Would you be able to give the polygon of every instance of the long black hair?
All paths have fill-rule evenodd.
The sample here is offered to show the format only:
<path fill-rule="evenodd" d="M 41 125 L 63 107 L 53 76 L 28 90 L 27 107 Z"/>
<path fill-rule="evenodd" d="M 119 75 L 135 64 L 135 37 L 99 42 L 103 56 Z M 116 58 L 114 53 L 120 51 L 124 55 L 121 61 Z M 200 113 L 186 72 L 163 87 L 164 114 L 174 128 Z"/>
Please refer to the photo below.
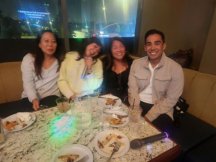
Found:
<path fill-rule="evenodd" d="M 56 50 L 54 54 L 54 56 L 57 60 L 60 67 L 61 58 L 60 47 L 60 42 L 58 36 L 53 31 L 49 30 L 42 30 L 38 35 L 36 39 L 36 45 L 34 54 L 33 54 L 35 58 L 34 64 L 35 70 L 36 75 L 41 78 L 42 67 L 44 59 L 44 55 L 43 52 L 39 46 L 41 39 L 44 33 L 48 33 L 46 32 L 53 34 L 53 35 L 55 38 L 57 45 Z"/>
<path fill-rule="evenodd" d="M 127 48 L 125 43 L 123 39 L 119 37 L 113 37 L 112 39 L 111 37 L 108 47 L 108 51 L 106 59 L 106 62 L 104 66 L 106 66 L 103 68 L 107 70 L 111 68 L 112 68 L 114 60 L 114 58 L 112 54 L 112 46 L 114 41 L 118 41 L 122 43 L 125 48 L 125 50 L 126 52 L 124 57 L 123 60 L 126 64 L 127 63 L 128 66 L 130 66 L 130 63 L 131 65 L 133 59 L 129 56 L 129 52 L 127 52 Z"/>
<path fill-rule="evenodd" d="M 100 46 L 101 49 L 98 55 L 97 55 L 93 58 L 95 59 L 99 58 L 102 52 L 102 44 L 100 40 L 96 37 L 93 37 L 89 38 L 84 39 L 83 43 L 82 41 L 81 49 L 80 47 L 78 51 L 79 55 L 79 58 L 76 60 L 79 60 L 83 58 L 84 58 L 85 53 L 86 49 L 86 47 L 90 44 L 95 43 L 99 46 Z"/>

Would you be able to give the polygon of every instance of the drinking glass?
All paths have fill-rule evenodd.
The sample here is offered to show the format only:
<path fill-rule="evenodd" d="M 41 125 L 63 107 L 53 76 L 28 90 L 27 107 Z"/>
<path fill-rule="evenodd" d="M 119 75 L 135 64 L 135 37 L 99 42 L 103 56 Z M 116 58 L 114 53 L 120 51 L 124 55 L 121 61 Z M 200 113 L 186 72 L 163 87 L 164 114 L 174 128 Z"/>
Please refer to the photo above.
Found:
<path fill-rule="evenodd" d="M 134 123 L 138 123 L 140 121 L 141 117 L 141 111 L 140 107 L 136 106 L 138 107 L 134 106 L 136 107 L 129 107 L 129 108 L 128 112 L 129 110 L 128 114 L 129 112 L 129 117 L 130 121 L 132 121 Z"/>
<path fill-rule="evenodd" d="M 59 112 L 63 113 L 68 111 L 70 108 L 70 104 L 69 99 L 68 99 L 65 97 L 61 97 L 57 99 L 56 100 L 57 107 L 59 111 Z"/>
<path fill-rule="evenodd" d="M 131 123 L 130 126 L 130 133 L 133 138 L 138 138 L 140 136 L 139 132 L 141 124 L 140 125 L 141 121 L 140 123 L 141 117 L 141 112 L 142 112 L 140 108 L 141 107 L 136 106 L 138 107 L 134 106 L 136 107 L 132 106 L 134 107 L 129 107 L 129 110 L 128 110 L 130 122 Z"/>
<path fill-rule="evenodd" d="M 77 128 L 84 129 L 90 126 L 92 118 L 92 110 L 91 99 L 88 97 L 81 100 L 81 98 L 79 98 L 75 99 L 74 104 L 74 108 L 73 113 L 77 120 Z"/>

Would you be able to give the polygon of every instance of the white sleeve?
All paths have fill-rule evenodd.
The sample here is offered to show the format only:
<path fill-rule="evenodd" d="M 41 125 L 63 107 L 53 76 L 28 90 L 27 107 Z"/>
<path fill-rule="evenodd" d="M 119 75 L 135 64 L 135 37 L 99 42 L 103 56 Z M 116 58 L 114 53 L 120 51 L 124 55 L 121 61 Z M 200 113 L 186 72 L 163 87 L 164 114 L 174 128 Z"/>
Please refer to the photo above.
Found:
<path fill-rule="evenodd" d="M 30 102 L 32 102 L 33 99 L 38 98 L 37 95 L 36 87 L 35 82 L 34 75 L 35 77 L 34 60 L 34 59 L 32 55 L 31 54 L 27 54 L 23 59 L 21 65 L 22 76 L 24 92 L 25 92 Z"/>

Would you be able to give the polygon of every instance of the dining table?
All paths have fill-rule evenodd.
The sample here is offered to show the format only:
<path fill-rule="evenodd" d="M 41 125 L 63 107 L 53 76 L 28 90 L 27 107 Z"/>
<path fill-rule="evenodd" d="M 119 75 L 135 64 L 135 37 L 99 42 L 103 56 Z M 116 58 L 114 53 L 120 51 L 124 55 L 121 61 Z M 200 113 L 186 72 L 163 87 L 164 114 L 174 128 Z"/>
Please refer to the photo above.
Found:
<path fill-rule="evenodd" d="M 145 138 L 160 133 L 160 131 L 142 117 L 137 124 L 131 121 L 120 127 L 113 127 L 106 123 L 104 123 L 103 114 L 104 105 L 99 102 L 97 97 L 93 97 L 90 104 L 91 108 L 91 116 L 92 116 L 90 125 L 85 128 L 80 128 L 73 113 L 72 108 L 67 112 L 63 113 L 59 112 L 58 108 L 55 106 L 51 108 L 32 112 L 29 112 L 35 117 L 35 121 L 30 125 L 24 129 L 5 133 L 6 138 L 4 143 L 0 145 L 0 162 L 54 162 L 57 154 L 65 146 L 77 144 L 85 146 L 90 150 L 93 156 L 93 162 L 107 162 L 108 158 L 100 154 L 96 149 L 95 137 L 101 132 L 108 130 L 116 130 L 122 132 L 130 141 L 137 138 Z M 113 157 L 110 161 L 117 162 L 144 162 L 153 161 L 156 159 L 160 159 L 161 155 L 166 155 L 170 150 L 174 150 L 179 147 L 175 142 L 168 138 L 164 138 L 164 139 L 145 145 L 138 149 L 134 149 L 130 148 L 124 155 L 117 157 Z M 127 105 L 121 104 L 120 108 L 124 110 L 128 109 Z M 173 151 L 173 156 L 177 152 Z"/>

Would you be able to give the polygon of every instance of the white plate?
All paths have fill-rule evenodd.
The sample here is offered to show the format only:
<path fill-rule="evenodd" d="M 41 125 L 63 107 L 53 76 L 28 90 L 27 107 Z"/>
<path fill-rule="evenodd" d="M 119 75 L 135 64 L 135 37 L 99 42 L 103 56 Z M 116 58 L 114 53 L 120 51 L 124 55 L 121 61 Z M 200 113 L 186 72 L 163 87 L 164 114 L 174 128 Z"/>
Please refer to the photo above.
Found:
<path fill-rule="evenodd" d="M 104 111 L 104 115 L 103 113 L 104 117 L 103 115 L 104 120 L 110 124 L 110 126 L 115 127 L 120 127 L 124 126 L 129 122 L 129 118 L 126 112 L 119 110 L 111 110 L 107 109 L 105 110 Z"/>
<path fill-rule="evenodd" d="M 99 154 L 106 157 L 110 157 L 111 153 L 112 153 L 113 147 L 110 147 L 110 143 L 111 144 L 114 142 L 120 142 L 121 144 L 120 149 L 112 156 L 114 157 L 118 157 L 122 156 L 126 153 L 128 152 L 130 146 L 129 141 L 129 140 L 126 135 L 125 135 L 121 132 L 117 130 L 106 130 L 102 132 L 101 132 L 95 137 L 94 142 L 95 148 Z M 104 143 L 104 148 L 100 148 L 98 142 Z M 113 137 L 109 140 L 107 140 L 107 137 L 109 137 L 111 136 Z"/>
<path fill-rule="evenodd" d="M 33 124 L 36 120 L 36 118 L 35 114 L 27 112 L 20 112 L 18 113 L 17 113 L 7 117 L 2 120 L 3 121 L 4 131 L 9 132 L 14 132 L 22 130 L 28 127 Z M 7 122 L 16 122 L 16 123 L 10 130 L 5 128 L 6 121 Z"/>
<path fill-rule="evenodd" d="M 99 105 L 101 105 L 107 108 L 120 107 L 122 103 L 121 99 L 118 97 L 111 94 L 106 94 L 108 95 L 103 95 L 98 98 Z M 113 105 L 111 105 L 107 104 L 107 100 L 108 98 L 113 99 L 115 100 L 115 104 Z"/>
<path fill-rule="evenodd" d="M 85 146 L 78 144 L 73 144 L 71 145 L 67 145 L 65 146 L 57 152 L 57 153 L 54 157 L 53 162 L 63 162 L 62 160 L 58 159 L 59 156 L 64 155 L 75 154 L 79 155 L 79 158 L 76 159 L 75 162 L 79 160 L 83 157 L 87 155 L 88 157 L 88 159 L 86 159 L 86 162 L 93 162 L 93 155 L 89 148 Z"/>

